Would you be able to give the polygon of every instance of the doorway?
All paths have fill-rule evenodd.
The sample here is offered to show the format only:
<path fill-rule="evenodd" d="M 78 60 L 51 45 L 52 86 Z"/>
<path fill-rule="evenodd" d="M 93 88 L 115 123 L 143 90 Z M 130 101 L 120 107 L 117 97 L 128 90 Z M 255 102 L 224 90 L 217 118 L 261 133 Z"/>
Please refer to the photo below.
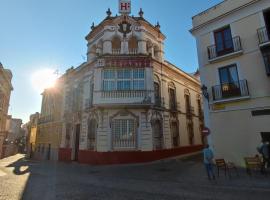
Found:
<path fill-rule="evenodd" d="M 178 123 L 176 122 L 172 122 L 171 125 L 171 131 L 173 143 L 173 147 L 179 147 L 179 134 Z"/>
<path fill-rule="evenodd" d="M 76 130 L 75 135 L 76 133 L 75 140 L 75 153 L 74 160 L 77 161 L 78 161 L 78 157 L 79 147 L 80 131 L 80 124 L 77 124 L 76 126 Z"/>
<path fill-rule="evenodd" d="M 155 150 L 158 150 L 163 148 L 163 139 L 162 128 L 162 124 L 160 120 L 155 120 L 152 125 L 152 128 L 154 147 Z"/>

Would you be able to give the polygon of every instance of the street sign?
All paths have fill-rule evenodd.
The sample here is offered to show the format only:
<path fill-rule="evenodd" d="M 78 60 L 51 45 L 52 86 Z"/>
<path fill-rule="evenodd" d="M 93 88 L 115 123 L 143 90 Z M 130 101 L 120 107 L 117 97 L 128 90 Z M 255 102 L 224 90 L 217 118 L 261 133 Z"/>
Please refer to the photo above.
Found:
<path fill-rule="evenodd" d="M 210 133 L 210 129 L 206 127 L 204 127 L 202 131 L 202 133 L 206 136 L 208 136 Z"/>
<path fill-rule="evenodd" d="M 131 0 L 119 0 L 119 13 L 122 14 L 130 14 L 131 12 Z"/>

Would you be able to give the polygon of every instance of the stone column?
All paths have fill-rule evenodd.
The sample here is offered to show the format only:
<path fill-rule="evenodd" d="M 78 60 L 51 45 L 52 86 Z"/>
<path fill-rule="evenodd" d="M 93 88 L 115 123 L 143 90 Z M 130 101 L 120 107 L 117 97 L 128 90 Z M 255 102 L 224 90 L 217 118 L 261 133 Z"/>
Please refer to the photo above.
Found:
<path fill-rule="evenodd" d="M 128 54 L 129 52 L 129 48 L 128 50 L 129 46 L 128 48 L 128 42 L 126 38 L 125 37 L 121 43 L 121 54 Z"/>
<path fill-rule="evenodd" d="M 139 40 L 138 43 L 138 53 L 141 54 L 147 54 L 146 43 L 147 42 L 143 40 Z"/>

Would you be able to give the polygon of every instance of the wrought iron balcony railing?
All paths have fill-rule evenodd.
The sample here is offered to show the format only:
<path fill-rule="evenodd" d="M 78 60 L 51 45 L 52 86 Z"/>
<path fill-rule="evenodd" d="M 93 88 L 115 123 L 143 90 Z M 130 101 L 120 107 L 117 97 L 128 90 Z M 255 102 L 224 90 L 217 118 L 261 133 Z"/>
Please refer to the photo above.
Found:
<path fill-rule="evenodd" d="M 230 48 L 219 50 L 218 49 L 216 44 L 211 46 L 207 47 L 208 57 L 209 60 L 212 60 L 222 56 L 236 52 L 238 52 L 242 50 L 241 40 L 239 36 L 237 36 L 233 38 L 229 41 L 225 41 L 227 42 L 230 43 L 228 42 L 232 43 L 232 47 Z"/>
<path fill-rule="evenodd" d="M 165 106 L 164 99 L 163 97 L 155 97 L 155 99 L 154 106 L 159 107 L 164 107 Z"/>
<path fill-rule="evenodd" d="M 50 122 L 54 121 L 54 119 L 53 115 L 47 115 L 49 116 L 44 116 L 39 118 L 38 123 L 39 124 L 47 123 Z"/>
<path fill-rule="evenodd" d="M 175 101 L 170 101 L 169 104 L 169 109 L 172 111 L 177 111 L 178 109 L 177 102 Z"/>
<path fill-rule="evenodd" d="M 269 35 L 269 34 L 266 27 L 261 27 L 263 28 L 259 28 L 257 31 L 259 42 L 260 45 L 270 42 Z"/>
<path fill-rule="evenodd" d="M 225 83 L 221 85 L 214 86 L 212 87 L 213 99 L 214 101 L 226 99 L 231 98 L 242 97 L 249 96 L 249 93 L 248 84 L 246 80 L 240 80 L 240 81 L 228 83 Z"/>

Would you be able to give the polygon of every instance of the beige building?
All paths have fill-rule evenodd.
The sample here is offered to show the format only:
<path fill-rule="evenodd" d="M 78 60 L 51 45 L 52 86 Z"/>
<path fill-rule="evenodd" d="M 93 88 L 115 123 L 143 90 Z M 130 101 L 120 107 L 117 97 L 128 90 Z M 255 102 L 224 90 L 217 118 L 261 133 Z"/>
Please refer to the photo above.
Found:
<path fill-rule="evenodd" d="M 243 164 L 243 157 L 258 154 L 256 148 L 260 143 L 263 138 L 270 141 L 270 41 L 270 0 L 225 0 L 219 4 L 193 17 L 193 27 L 191 32 L 196 38 L 201 79 L 204 86 L 205 95 L 207 98 L 206 89 L 209 96 L 209 102 L 205 101 L 204 106 L 206 124 L 211 130 L 209 141 L 213 146 L 217 157 L 219 157 L 236 162 L 238 165 Z"/>
<path fill-rule="evenodd" d="M 4 68 L 2 64 L 0 62 L 0 158 L 4 157 L 3 156 L 3 145 L 5 141 L 4 141 L 6 137 L 7 132 L 6 131 L 6 123 L 9 105 L 11 91 L 13 90 L 11 82 L 12 76 L 12 74 L 10 70 Z"/>
<path fill-rule="evenodd" d="M 19 152 L 19 146 L 21 142 L 22 139 L 23 141 L 24 133 L 22 129 L 22 120 L 20 119 L 14 118 L 13 119 L 11 115 L 8 115 L 6 121 L 6 134 L 4 146 L 4 152 L 3 150 L 4 157 L 12 156 L 13 155 Z"/>
<path fill-rule="evenodd" d="M 96 26 L 92 25 L 90 33 L 86 37 L 88 49 L 87 56 L 87 61 L 76 68 L 68 69 L 65 75 L 63 128 L 61 144 L 61 148 L 59 152 L 60 160 L 77 160 L 84 163 L 101 164 L 140 162 L 155 160 L 167 157 L 196 152 L 200 150 L 202 146 L 201 130 L 203 126 L 202 105 L 202 100 L 200 92 L 200 83 L 197 78 L 184 72 L 164 59 L 164 44 L 165 36 L 161 31 L 159 24 L 153 25 L 144 18 L 142 9 L 137 17 L 126 15 L 113 16 L 109 9 L 106 18 Z"/>
<path fill-rule="evenodd" d="M 56 84 L 55 87 L 47 89 L 42 93 L 42 103 L 41 110 L 38 121 L 37 130 L 34 126 L 31 130 L 31 134 L 36 131 L 35 152 L 34 157 L 39 159 L 58 160 L 58 149 L 60 145 L 62 129 L 62 107 L 63 97 L 62 90 L 63 92 L 62 83 L 61 77 Z"/>
<path fill-rule="evenodd" d="M 27 151 L 28 157 L 32 157 L 35 150 L 36 144 L 37 128 L 39 117 L 40 114 L 37 112 L 34 114 L 30 115 L 30 119 L 28 123 L 26 125 L 27 139 L 26 137 L 27 145 Z"/>

